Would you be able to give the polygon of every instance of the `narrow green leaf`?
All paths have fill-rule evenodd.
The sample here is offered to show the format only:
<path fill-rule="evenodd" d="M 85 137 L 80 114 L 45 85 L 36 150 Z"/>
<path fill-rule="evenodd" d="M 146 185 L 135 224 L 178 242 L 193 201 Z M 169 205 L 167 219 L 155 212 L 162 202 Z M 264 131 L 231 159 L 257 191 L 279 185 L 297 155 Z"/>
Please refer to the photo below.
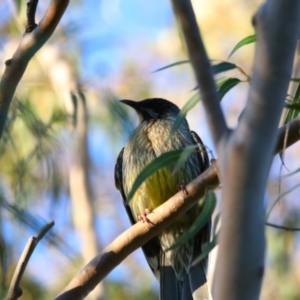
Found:
<path fill-rule="evenodd" d="M 216 235 L 217 228 L 219 224 L 220 218 L 220 211 L 216 216 L 214 220 L 212 231 L 213 232 L 213 236 Z"/>
<path fill-rule="evenodd" d="M 211 66 L 212 68 L 213 74 L 215 75 L 219 73 L 231 70 L 236 68 L 238 67 L 234 64 L 229 62 L 223 61 L 222 62 L 215 64 Z M 188 63 L 190 63 L 190 61 L 188 60 L 182 60 L 184 61 L 180 61 L 167 65 L 152 72 L 154 73 L 160 71 L 176 66 Z"/>
<path fill-rule="evenodd" d="M 288 111 L 286 117 L 284 121 L 284 124 L 286 124 L 298 116 L 300 111 L 300 83 L 299 83 L 295 93 L 294 99 L 293 103 L 289 104 L 286 104 Z"/>
<path fill-rule="evenodd" d="M 152 175 L 158 170 L 178 161 L 182 154 L 187 149 L 189 150 L 190 146 L 185 148 L 168 152 L 162 154 L 146 166 L 137 177 L 133 185 L 131 190 L 128 195 L 128 202 L 132 198 L 135 193 L 140 186 L 146 179 Z"/>
<path fill-rule="evenodd" d="M 183 167 L 187 160 L 190 156 L 198 147 L 198 145 L 190 145 L 192 146 L 187 146 L 182 152 L 176 163 L 176 164 L 172 172 L 172 174 L 174 174 L 180 170 Z"/>
<path fill-rule="evenodd" d="M 293 102 L 291 103 L 286 103 L 285 105 L 287 109 L 286 118 L 285 116 L 284 124 L 286 124 L 288 123 L 297 117 L 300 113 L 300 83 L 298 83 L 298 86 L 296 90 L 295 95 L 293 98 Z M 284 165 L 284 160 L 283 156 L 284 148 L 279 154 L 279 156 L 283 165 Z M 299 78 L 292 78 L 291 80 L 295 82 L 300 82 L 297 80 L 300 80 Z"/>
<path fill-rule="evenodd" d="M 212 66 L 212 70 L 214 75 L 219 74 L 219 73 L 231 70 L 237 68 L 237 66 L 235 64 L 227 62 L 220 62 L 220 63 L 213 65 Z"/>
<path fill-rule="evenodd" d="M 236 45 L 230 53 L 228 57 L 228 59 L 240 48 L 248 44 L 250 44 L 256 42 L 256 35 L 250 35 L 243 39 L 239 42 Z"/>
<path fill-rule="evenodd" d="M 187 114 L 200 100 L 200 96 L 198 92 L 192 96 L 185 104 L 178 115 L 176 120 L 171 130 L 170 137 L 169 135 L 168 139 L 177 131 L 181 124 L 184 120 Z"/>
<path fill-rule="evenodd" d="M 299 168 L 294 171 L 288 174 L 283 176 L 283 178 L 288 177 L 294 175 L 299 172 L 300 172 L 300 168 Z"/>
<path fill-rule="evenodd" d="M 182 60 L 184 61 L 179 61 L 168 65 L 158 69 L 154 71 L 153 72 L 153 73 L 161 71 L 166 69 L 169 68 L 180 65 L 188 63 L 190 63 L 190 61 L 188 60 Z"/>
<path fill-rule="evenodd" d="M 195 221 L 189 230 L 180 237 L 177 242 L 168 249 L 169 250 L 177 248 L 181 246 L 187 242 L 199 232 L 209 221 L 213 213 L 216 206 L 216 197 L 213 191 L 208 191 L 203 202 L 204 203 L 200 214 Z"/>
<path fill-rule="evenodd" d="M 291 78 L 290 81 L 296 82 L 300 83 L 300 78 Z"/>
<path fill-rule="evenodd" d="M 266 215 L 265 220 L 267 221 L 272 211 L 275 206 L 279 201 L 282 198 L 286 195 L 288 194 L 299 187 L 300 187 L 300 184 L 297 184 L 297 185 L 288 190 L 280 195 L 273 203 L 269 209 Z"/>
<path fill-rule="evenodd" d="M 220 102 L 222 99 L 228 91 L 241 82 L 241 80 L 237 78 L 229 78 L 223 82 L 219 87 L 219 88 Z"/>
<path fill-rule="evenodd" d="M 298 115 L 300 112 L 300 103 L 286 103 L 285 106 L 286 108 L 295 110 L 295 111 Z"/>
<path fill-rule="evenodd" d="M 230 78 L 231 77 L 222 77 L 220 78 L 219 78 L 215 81 L 216 83 L 217 88 L 219 89 L 222 84 Z"/>
<path fill-rule="evenodd" d="M 296 102 L 299 102 L 300 96 L 300 84 L 299 84 L 296 90 L 295 94 L 294 99 L 297 99 Z"/>
<path fill-rule="evenodd" d="M 206 244 L 203 246 L 201 255 L 192 262 L 192 266 L 196 265 L 198 263 L 207 257 L 208 255 L 213 249 L 217 244 L 218 234 L 220 233 L 217 233 L 217 234 L 213 236 L 213 238 L 211 242 Z"/>

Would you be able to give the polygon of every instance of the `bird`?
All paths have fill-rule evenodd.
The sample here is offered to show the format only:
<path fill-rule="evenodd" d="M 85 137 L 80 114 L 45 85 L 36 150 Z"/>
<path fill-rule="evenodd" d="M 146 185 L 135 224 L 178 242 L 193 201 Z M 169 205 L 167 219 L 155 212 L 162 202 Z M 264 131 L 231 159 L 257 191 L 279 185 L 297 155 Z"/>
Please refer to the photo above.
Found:
<path fill-rule="evenodd" d="M 131 134 L 127 143 L 118 156 L 115 168 L 115 187 L 120 191 L 126 211 L 132 224 L 141 221 L 147 221 L 147 214 L 166 201 L 178 191 L 178 187 L 187 184 L 208 168 L 210 164 L 206 148 L 198 135 L 190 129 L 185 117 L 178 128 L 172 135 L 172 129 L 180 111 L 177 105 L 165 99 L 159 98 L 153 98 L 140 101 L 122 100 L 120 102 L 134 109 L 139 117 L 139 125 Z M 175 249 L 169 249 L 190 227 L 196 219 L 201 210 L 200 206 L 195 206 L 143 246 L 142 250 L 151 269 L 160 284 L 160 300 L 210 300 L 210 293 L 206 281 L 207 258 L 196 264 L 192 264 L 193 260 L 201 254 L 203 245 L 209 242 L 211 225 L 210 221 L 192 238 L 185 244 Z M 170 151 L 182 149 L 195 144 L 196 150 L 189 157 L 182 168 L 173 174 L 175 164 L 158 170 L 141 184 L 131 199 L 127 199 L 135 180 L 141 171 L 151 162 L 162 154 Z"/>

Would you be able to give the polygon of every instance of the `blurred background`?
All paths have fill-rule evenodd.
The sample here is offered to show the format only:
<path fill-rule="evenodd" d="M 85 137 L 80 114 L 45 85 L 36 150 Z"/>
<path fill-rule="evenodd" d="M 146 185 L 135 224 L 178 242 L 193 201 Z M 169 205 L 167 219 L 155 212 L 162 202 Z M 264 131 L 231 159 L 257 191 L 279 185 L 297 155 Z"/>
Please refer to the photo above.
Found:
<path fill-rule="evenodd" d="M 4 296 L 21 253 L 29 237 L 35 234 L 47 222 L 54 220 L 56 225 L 39 244 L 32 256 L 22 281 L 23 299 L 50 299 L 57 295 L 76 273 L 82 267 L 130 225 L 119 194 L 114 185 L 114 165 L 119 152 L 126 142 L 130 133 L 137 124 L 137 115 L 118 104 L 119 99 L 141 100 L 146 98 L 157 97 L 169 99 L 181 107 L 194 95 L 195 82 L 190 64 L 184 64 L 156 72 L 161 67 L 187 59 L 170 2 L 166 0 L 146 1 L 133 0 L 87 1 L 72 0 L 57 29 L 51 38 L 32 60 L 17 90 L 0 144 L 0 299 Z M 226 61 L 232 49 L 241 39 L 254 33 L 251 24 L 251 19 L 261 1 L 255 0 L 234 1 L 230 0 L 217 1 L 195 0 L 193 4 L 210 58 L 217 61 Z M 268 249 L 266 256 L 266 270 L 261 299 L 300 299 L 300 233 L 267 228 Z M 269 221 L 281 225 L 300 227 L 299 216 L 299 172 L 285 178 L 299 167 L 300 146 L 298 142 L 281 156 L 274 157 L 266 198 L 269 207 L 284 193 L 270 215 Z M 139 249 L 117 267 L 88 299 L 157 299 L 158 286 Z M 20 42 L 25 26 L 26 1 L 16 0 L 0 0 L 0 63 L 2 75 L 5 61 L 11 57 Z M 221 102 L 229 125 L 234 127 L 245 104 L 249 84 L 245 82 L 232 89 Z M 205 115 L 200 102 L 186 115 L 191 128 L 199 134 L 217 159 L 205 121 Z M 237 51 L 230 60 L 250 75 L 255 44 L 250 44 Z M 49 0 L 39 2 L 36 20 L 40 20 L 47 8 Z M 216 248 L 211 255 L 209 277 L 211 283 L 216 252 Z M 246 79 L 236 70 L 224 75 Z"/>

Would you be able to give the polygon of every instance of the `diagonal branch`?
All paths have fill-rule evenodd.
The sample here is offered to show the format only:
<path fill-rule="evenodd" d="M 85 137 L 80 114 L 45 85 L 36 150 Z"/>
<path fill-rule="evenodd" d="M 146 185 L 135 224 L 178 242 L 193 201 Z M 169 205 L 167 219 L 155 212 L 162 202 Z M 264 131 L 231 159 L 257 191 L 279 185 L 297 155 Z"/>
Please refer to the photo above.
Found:
<path fill-rule="evenodd" d="M 30 237 L 25 247 L 17 265 L 6 297 L 5 300 L 15 300 L 22 296 L 22 289 L 20 286 L 20 282 L 24 273 L 31 256 L 35 249 L 35 248 L 39 242 L 44 236 L 54 225 L 54 221 L 52 221 L 44 226 L 37 234 L 37 235 Z"/>
<path fill-rule="evenodd" d="M 205 50 L 192 6 L 190 0 L 172 0 L 173 8 L 182 29 L 191 63 L 193 67 L 196 78 L 201 94 L 201 98 L 203 102 L 206 112 L 208 123 L 216 148 L 221 138 L 228 129 L 226 123 L 221 107 L 219 103 L 220 101 L 213 75 L 210 63 Z"/>
<path fill-rule="evenodd" d="M 34 30 L 29 33 L 25 33 L 21 42 L 13 57 L 5 62 L 6 66 L 5 70 L 0 83 L 0 138 L 1 138 L 4 126 L 7 116 L 9 108 L 11 102 L 17 86 L 19 83 L 25 71 L 30 60 L 49 38 L 57 26 L 69 2 L 68 0 L 52 0 L 43 18 Z M 32 14 L 34 10 L 31 6 L 30 13 L 31 22 L 28 21 L 28 26 L 32 24 Z"/>

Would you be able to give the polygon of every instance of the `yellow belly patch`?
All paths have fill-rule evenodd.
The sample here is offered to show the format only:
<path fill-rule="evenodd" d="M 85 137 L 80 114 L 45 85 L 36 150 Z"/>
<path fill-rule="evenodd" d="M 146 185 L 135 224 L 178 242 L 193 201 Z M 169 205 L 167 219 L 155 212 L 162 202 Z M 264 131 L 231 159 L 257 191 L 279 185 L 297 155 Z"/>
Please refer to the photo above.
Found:
<path fill-rule="evenodd" d="M 131 200 L 129 204 L 133 213 L 135 220 L 137 221 L 139 215 L 144 214 L 146 209 L 154 210 L 155 208 L 159 206 L 170 198 L 177 193 L 177 186 L 182 183 L 182 174 L 173 174 L 166 168 L 164 168 L 159 170 L 154 174 L 147 179 L 139 188 Z M 175 222 L 178 223 L 190 223 L 191 221 L 190 217 L 186 213 Z"/>

